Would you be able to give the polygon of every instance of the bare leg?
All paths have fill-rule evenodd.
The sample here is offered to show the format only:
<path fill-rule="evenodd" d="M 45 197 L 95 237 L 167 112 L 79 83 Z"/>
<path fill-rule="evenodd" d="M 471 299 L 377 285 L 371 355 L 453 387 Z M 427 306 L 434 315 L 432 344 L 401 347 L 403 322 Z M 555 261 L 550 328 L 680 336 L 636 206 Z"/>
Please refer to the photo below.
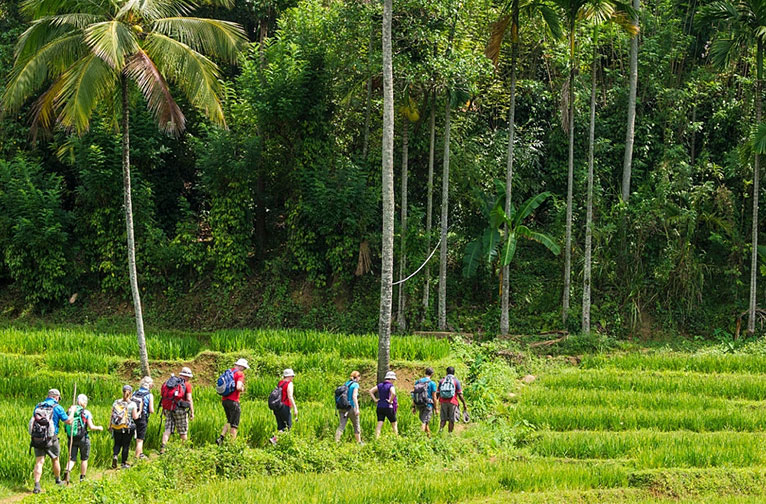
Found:
<path fill-rule="evenodd" d="M 223 437 L 226 435 L 230 428 L 230 424 L 228 422 L 224 424 L 224 425 L 221 432 L 221 437 Z"/>
<path fill-rule="evenodd" d="M 357 443 L 361 444 L 362 442 L 361 436 L 361 432 L 357 433 L 356 434 L 356 431 L 354 435 L 357 442 Z"/>
<path fill-rule="evenodd" d="M 81 465 L 80 472 L 81 477 L 83 477 L 85 476 L 87 472 L 88 462 L 86 461 L 81 461 Z"/>
<path fill-rule="evenodd" d="M 392 423 L 391 423 L 394 434 L 398 436 L 398 422 L 394 422 Z"/>
<path fill-rule="evenodd" d="M 60 479 L 61 466 L 60 465 L 60 460 L 58 457 L 54 459 L 52 459 L 53 471 L 54 475 L 57 480 Z"/>
<path fill-rule="evenodd" d="M 44 463 L 45 459 L 45 455 L 41 457 L 36 457 L 35 467 L 33 472 L 34 476 L 34 483 L 39 484 L 41 477 Z"/>
<path fill-rule="evenodd" d="M 231 439 L 234 440 L 236 439 L 238 430 L 237 428 L 230 428 L 230 431 Z"/>
<path fill-rule="evenodd" d="M 382 427 L 384 422 L 380 421 L 377 424 L 375 432 L 376 439 L 380 437 Z"/>
<path fill-rule="evenodd" d="M 452 433 L 454 429 L 454 421 L 450 420 L 452 421 L 449 421 L 449 425 L 448 429 L 450 433 Z"/>
<path fill-rule="evenodd" d="M 136 442 L 136 450 L 135 454 L 137 460 L 143 452 L 143 448 L 144 440 L 137 439 Z"/>

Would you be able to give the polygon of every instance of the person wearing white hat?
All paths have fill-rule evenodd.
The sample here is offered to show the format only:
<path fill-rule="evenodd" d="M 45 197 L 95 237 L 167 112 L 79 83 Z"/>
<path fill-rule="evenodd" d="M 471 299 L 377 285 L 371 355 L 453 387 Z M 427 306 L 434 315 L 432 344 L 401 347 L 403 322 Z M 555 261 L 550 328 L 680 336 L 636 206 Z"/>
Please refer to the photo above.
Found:
<path fill-rule="evenodd" d="M 294 386 L 293 381 L 295 374 L 291 367 L 284 370 L 282 379 L 277 386 L 281 391 L 281 406 L 273 411 L 277 422 L 277 427 L 278 431 L 289 431 L 292 427 L 292 422 L 298 418 L 298 412 L 297 405 L 294 398 Z M 276 435 L 269 440 L 275 445 L 277 441 Z"/>
<path fill-rule="evenodd" d="M 172 375 L 161 388 L 161 403 L 166 420 L 161 443 L 160 454 L 164 453 L 166 445 L 172 432 L 177 431 L 182 441 L 186 441 L 188 437 L 188 422 L 194 419 L 194 406 L 192 394 L 192 385 L 189 380 L 193 377 L 192 371 L 187 367 L 183 367 L 178 377 Z"/>
<path fill-rule="evenodd" d="M 379 437 L 385 420 L 388 419 L 391 424 L 394 434 L 398 436 L 398 429 L 396 413 L 397 413 L 398 405 L 396 390 L 393 383 L 397 378 L 394 371 L 387 371 L 383 381 L 368 391 L 373 401 L 377 402 L 377 423 L 375 435 Z"/>
<path fill-rule="evenodd" d="M 223 375 L 229 383 L 233 382 L 233 391 L 227 394 L 227 389 L 222 396 L 222 403 L 226 418 L 226 422 L 223 427 L 221 434 L 216 441 L 217 444 L 222 444 L 226 434 L 229 433 L 232 440 L 236 439 L 241 415 L 240 396 L 244 388 L 244 370 L 251 369 L 246 359 L 240 358 L 229 370 L 225 371 Z"/>

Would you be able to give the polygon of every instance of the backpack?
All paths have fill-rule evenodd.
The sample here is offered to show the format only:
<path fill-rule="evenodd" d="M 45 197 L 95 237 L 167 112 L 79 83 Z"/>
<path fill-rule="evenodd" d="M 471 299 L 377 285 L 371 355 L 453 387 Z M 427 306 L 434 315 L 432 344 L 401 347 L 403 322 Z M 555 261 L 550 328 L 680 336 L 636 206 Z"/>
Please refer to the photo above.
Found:
<path fill-rule="evenodd" d="M 349 386 L 351 382 L 346 382 L 335 389 L 335 393 L 334 393 L 336 408 L 339 410 L 347 410 L 351 409 L 351 403 L 348 398 Z"/>
<path fill-rule="evenodd" d="M 113 402 L 110 423 L 110 429 L 115 430 L 121 430 L 130 429 L 132 426 L 132 418 L 128 411 L 130 402 L 119 399 Z"/>
<path fill-rule="evenodd" d="M 150 391 L 145 389 L 139 389 L 132 395 L 131 400 L 136 404 L 142 420 L 148 420 L 149 414 L 149 397 Z"/>
<path fill-rule="evenodd" d="M 54 405 L 43 402 L 36 405 L 33 415 L 29 423 L 29 432 L 31 439 L 30 446 L 39 449 L 44 449 L 49 447 L 53 441 L 55 434 L 55 425 L 53 421 L 54 411 Z"/>
<path fill-rule="evenodd" d="M 219 377 L 216 383 L 216 391 L 219 395 L 223 396 L 227 396 L 233 393 L 236 389 L 236 383 L 234 379 L 234 372 L 230 369 L 226 369 Z"/>
<path fill-rule="evenodd" d="M 268 397 L 268 407 L 273 411 L 279 410 L 283 407 L 282 396 L 282 387 L 278 384 L 272 391 Z"/>
<path fill-rule="evenodd" d="M 84 408 L 80 406 L 77 406 L 73 415 L 74 421 L 72 425 L 65 424 L 65 430 L 67 435 L 75 441 L 80 442 L 87 436 L 87 423 L 84 416 Z"/>
<path fill-rule="evenodd" d="M 455 397 L 456 391 L 455 380 L 452 375 L 447 375 L 442 381 L 439 386 L 439 394 L 441 398 L 446 399 L 451 399 Z"/>
<path fill-rule="evenodd" d="M 413 403 L 417 406 L 424 406 L 430 404 L 431 400 L 429 396 L 429 379 L 421 379 L 416 382 L 413 389 L 412 394 L 411 392 Z"/>
<path fill-rule="evenodd" d="M 180 406 L 180 402 L 185 400 L 186 388 L 183 378 L 173 375 L 161 386 L 161 405 L 164 410 L 169 411 L 175 411 Z"/>

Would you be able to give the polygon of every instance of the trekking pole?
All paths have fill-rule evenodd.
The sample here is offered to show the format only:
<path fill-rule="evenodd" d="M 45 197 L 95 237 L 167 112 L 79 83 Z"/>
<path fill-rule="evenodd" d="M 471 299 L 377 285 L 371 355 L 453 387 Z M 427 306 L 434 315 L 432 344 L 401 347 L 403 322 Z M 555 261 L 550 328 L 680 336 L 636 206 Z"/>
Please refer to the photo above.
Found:
<path fill-rule="evenodd" d="M 73 446 L 74 430 L 75 423 L 73 421 L 71 431 L 70 429 L 71 434 L 69 437 L 69 442 L 67 456 L 66 465 L 65 467 L 69 465 L 69 459 L 71 458 L 72 446 Z M 77 407 L 76 406 L 76 400 L 77 396 L 76 389 L 76 381 L 74 384 L 73 402 L 73 406 Z M 66 484 L 69 485 L 70 477 L 70 471 L 66 471 Z M 73 408 L 73 412 L 75 411 Z"/>

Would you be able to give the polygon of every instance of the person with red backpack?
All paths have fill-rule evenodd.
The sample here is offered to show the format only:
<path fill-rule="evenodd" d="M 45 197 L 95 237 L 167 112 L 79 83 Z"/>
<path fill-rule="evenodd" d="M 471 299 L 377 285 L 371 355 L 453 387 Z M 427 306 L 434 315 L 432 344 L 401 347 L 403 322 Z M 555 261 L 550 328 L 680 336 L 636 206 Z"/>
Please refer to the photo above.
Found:
<path fill-rule="evenodd" d="M 298 418 L 298 411 L 294 396 L 294 388 L 293 381 L 295 374 L 291 368 L 286 368 L 283 373 L 283 378 L 277 385 L 268 398 L 268 403 L 269 407 L 274 413 L 277 423 L 277 428 L 279 432 L 289 431 L 292 427 L 292 422 Z M 277 436 L 273 436 L 270 440 L 272 444 L 277 444 Z M 291 414 L 291 407 L 294 414 Z"/>
<path fill-rule="evenodd" d="M 246 359 L 240 358 L 233 367 L 225 371 L 219 378 L 216 385 L 216 390 L 222 397 L 222 404 L 226 417 L 226 422 L 223 427 L 221 434 L 216 440 L 217 445 L 221 445 L 227 432 L 230 433 L 232 441 L 236 439 L 241 413 L 240 400 L 240 396 L 244 388 L 244 370 L 250 368 Z"/>
<path fill-rule="evenodd" d="M 162 437 L 160 453 L 164 453 L 166 445 L 172 433 L 177 432 L 182 441 L 186 441 L 188 437 L 188 422 L 194 419 L 194 407 L 192 395 L 192 385 L 189 380 L 194 376 L 188 367 L 183 367 L 178 376 L 172 375 L 163 385 L 161 389 L 161 405 L 166 419 L 165 424 L 165 430 Z"/>
<path fill-rule="evenodd" d="M 64 480 L 68 481 L 69 474 L 74 467 L 77 461 L 78 451 L 80 456 L 80 481 L 85 480 L 91 447 L 91 443 L 89 435 L 89 431 L 103 431 L 105 427 L 95 425 L 92 413 L 86 409 L 88 404 L 88 398 L 84 393 L 77 396 L 77 404 L 72 406 L 68 413 L 74 420 L 72 425 L 66 425 L 65 429 L 69 438 L 71 438 L 71 448 L 69 456 L 69 460 L 66 466 Z"/>
<path fill-rule="evenodd" d="M 41 492 L 40 481 L 46 455 L 52 459 L 54 477 L 57 485 L 63 485 L 60 476 L 61 469 L 59 460 L 60 448 L 58 436 L 60 422 L 70 425 L 74 422 L 74 418 L 68 414 L 59 404 L 61 393 L 55 388 L 49 390 L 47 398 L 36 405 L 29 423 L 29 433 L 31 437 L 30 447 L 34 449 L 36 460 L 33 473 L 34 477 L 34 486 L 33 493 L 37 494 Z"/>

